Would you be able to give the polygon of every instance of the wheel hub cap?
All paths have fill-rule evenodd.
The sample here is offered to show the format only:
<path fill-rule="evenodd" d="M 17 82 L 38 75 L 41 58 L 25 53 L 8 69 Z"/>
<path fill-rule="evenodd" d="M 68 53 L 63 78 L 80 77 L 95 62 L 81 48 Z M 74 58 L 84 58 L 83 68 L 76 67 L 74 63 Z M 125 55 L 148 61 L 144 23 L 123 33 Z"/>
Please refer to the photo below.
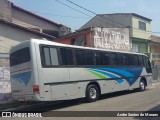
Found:
<path fill-rule="evenodd" d="M 97 95 L 97 94 L 96 90 L 93 88 L 91 88 L 90 91 L 90 97 L 93 99 L 95 99 Z"/>
<path fill-rule="evenodd" d="M 143 82 L 141 82 L 140 85 L 141 90 L 144 90 L 145 86 Z"/>

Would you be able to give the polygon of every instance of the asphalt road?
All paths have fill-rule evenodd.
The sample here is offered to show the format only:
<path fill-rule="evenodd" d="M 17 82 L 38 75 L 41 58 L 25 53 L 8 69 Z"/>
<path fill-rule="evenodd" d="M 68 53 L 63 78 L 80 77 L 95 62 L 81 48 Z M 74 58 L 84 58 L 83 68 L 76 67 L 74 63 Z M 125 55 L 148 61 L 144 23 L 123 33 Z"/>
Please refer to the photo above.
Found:
<path fill-rule="evenodd" d="M 47 105 L 43 106 L 39 106 L 36 108 L 28 109 L 28 111 L 33 111 L 31 110 L 40 111 L 42 110 L 46 112 L 43 112 L 42 115 L 47 116 L 53 116 L 53 115 L 55 111 L 57 112 L 58 110 L 58 114 L 67 113 L 68 116 L 74 116 L 75 114 L 76 113 L 70 111 L 83 111 L 77 113 L 82 114 L 78 116 L 84 116 L 84 113 L 87 114 L 87 111 L 147 111 L 160 111 L 160 82 L 156 82 L 158 83 L 154 83 L 151 87 L 148 87 L 146 91 L 142 92 L 130 91 L 129 93 L 128 91 L 122 92 L 118 92 L 101 96 L 100 100 L 97 101 L 92 103 L 86 103 L 81 100 L 73 100 L 56 103 L 51 103 Z M 103 120 L 110 119 L 127 119 L 125 120 L 132 119 L 146 119 L 145 117 L 143 118 L 142 116 L 142 118 L 134 116 L 135 117 L 114 117 L 116 118 L 110 117 L 106 117 L 108 118 L 103 117 L 76 117 L 78 118 L 72 117 L 51 117 L 39 118 L 37 119 L 41 119 L 64 120 L 82 120 L 80 119 L 90 120 L 90 119 L 94 120 L 105 119 Z M 154 119 L 157 120 L 157 118 L 155 117 L 150 117 L 150 119 Z M 93 114 L 96 116 L 96 114 L 101 112 L 95 112 L 91 114 Z M 63 112 L 66 111 L 68 112 Z"/>
<path fill-rule="evenodd" d="M 113 94 L 109 94 L 102 96 L 100 100 L 96 102 L 92 103 L 89 103 L 72 106 L 64 108 L 58 109 L 56 110 L 63 111 L 138 111 L 146 111 L 152 109 L 157 106 L 160 105 L 160 81 L 159 83 L 152 86 L 145 91 L 143 92 L 129 91 L 131 92 L 118 92 Z"/>
<path fill-rule="evenodd" d="M 53 111 L 144 111 L 160 111 L 160 82 L 156 82 L 158 83 L 155 83 L 151 86 L 146 89 L 146 91 L 140 92 L 133 91 L 127 92 L 128 91 L 122 92 L 118 92 L 110 94 L 103 95 L 99 100 L 93 103 L 85 103 L 77 101 L 67 101 L 63 103 L 60 103 L 59 107 L 53 109 L 42 114 L 49 116 L 53 114 Z M 124 119 L 147 119 L 145 118 L 141 118 L 134 116 L 135 117 L 128 118 L 128 117 Z M 93 117 L 92 119 L 104 119 L 104 117 L 99 118 L 97 117 Z M 71 116 L 75 114 L 74 112 L 69 112 L 66 114 L 70 114 Z M 89 117 L 85 117 L 86 120 L 90 120 L 91 118 Z M 72 118 L 66 117 L 65 120 L 69 120 Z M 150 119 L 158 119 L 155 117 L 150 117 Z M 81 120 L 82 118 L 82 117 L 78 117 L 80 118 L 75 118 Z M 82 112 L 82 116 L 84 116 L 84 113 L 85 112 Z M 95 112 L 95 116 L 96 116 L 96 112 Z M 147 118 L 149 118 L 148 116 Z M 84 117 L 83 118 L 84 119 Z"/>

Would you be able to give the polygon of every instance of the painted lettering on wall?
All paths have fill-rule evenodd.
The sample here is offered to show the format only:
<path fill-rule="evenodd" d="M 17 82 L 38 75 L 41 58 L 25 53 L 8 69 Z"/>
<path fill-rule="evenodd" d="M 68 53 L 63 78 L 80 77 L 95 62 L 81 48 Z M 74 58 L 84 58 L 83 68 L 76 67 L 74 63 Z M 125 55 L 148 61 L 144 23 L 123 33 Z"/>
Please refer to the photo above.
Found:
<path fill-rule="evenodd" d="M 93 35 L 94 43 L 94 47 L 97 48 L 103 48 L 113 50 L 128 51 L 130 51 L 130 47 L 129 34 L 129 30 L 127 29 L 122 29 L 118 28 L 120 29 L 108 28 L 95 28 L 94 31 L 94 37 Z"/>
<path fill-rule="evenodd" d="M 11 90 L 10 75 L 10 68 L 8 67 L 0 67 L 0 104 L 2 104 L 6 103 L 11 102 Z"/>

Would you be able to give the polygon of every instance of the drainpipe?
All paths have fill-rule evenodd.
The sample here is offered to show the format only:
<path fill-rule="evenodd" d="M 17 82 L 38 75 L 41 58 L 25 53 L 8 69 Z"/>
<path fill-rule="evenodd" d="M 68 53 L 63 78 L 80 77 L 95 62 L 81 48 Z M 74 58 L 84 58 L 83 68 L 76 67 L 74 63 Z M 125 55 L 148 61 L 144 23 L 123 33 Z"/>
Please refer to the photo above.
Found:
<path fill-rule="evenodd" d="M 152 55 L 151 47 L 151 43 L 150 45 L 151 41 L 151 35 L 148 39 L 148 43 L 147 41 L 148 45 L 148 53 L 150 53 L 149 59 L 150 58 L 152 61 L 152 57 L 151 53 Z"/>

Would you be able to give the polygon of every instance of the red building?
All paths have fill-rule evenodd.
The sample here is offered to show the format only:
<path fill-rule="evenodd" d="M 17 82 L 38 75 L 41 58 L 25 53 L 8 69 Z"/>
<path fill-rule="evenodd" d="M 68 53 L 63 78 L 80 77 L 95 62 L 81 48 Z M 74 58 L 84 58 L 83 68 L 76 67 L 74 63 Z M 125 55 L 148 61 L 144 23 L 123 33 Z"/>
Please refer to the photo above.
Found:
<path fill-rule="evenodd" d="M 93 28 L 89 28 L 78 31 L 75 32 L 58 38 L 54 39 L 55 42 L 59 42 L 60 43 L 73 45 L 82 46 L 98 48 L 108 49 L 109 50 L 126 51 L 131 51 L 131 43 L 129 39 L 129 29 L 127 28 L 105 28 L 95 27 Z"/>
<path fill-rule="evenodd" d="M 58 38 L 54 39 L 55 42 L 59 42 L 60 43 L 73 45 L 84 46 L 91 47 L 90 43 L 91 43 L 90 39 L 91 35 L 90 37 L 91 28 L 89 28 L 84 30 L 83 30 L 72 33 Z"/>

